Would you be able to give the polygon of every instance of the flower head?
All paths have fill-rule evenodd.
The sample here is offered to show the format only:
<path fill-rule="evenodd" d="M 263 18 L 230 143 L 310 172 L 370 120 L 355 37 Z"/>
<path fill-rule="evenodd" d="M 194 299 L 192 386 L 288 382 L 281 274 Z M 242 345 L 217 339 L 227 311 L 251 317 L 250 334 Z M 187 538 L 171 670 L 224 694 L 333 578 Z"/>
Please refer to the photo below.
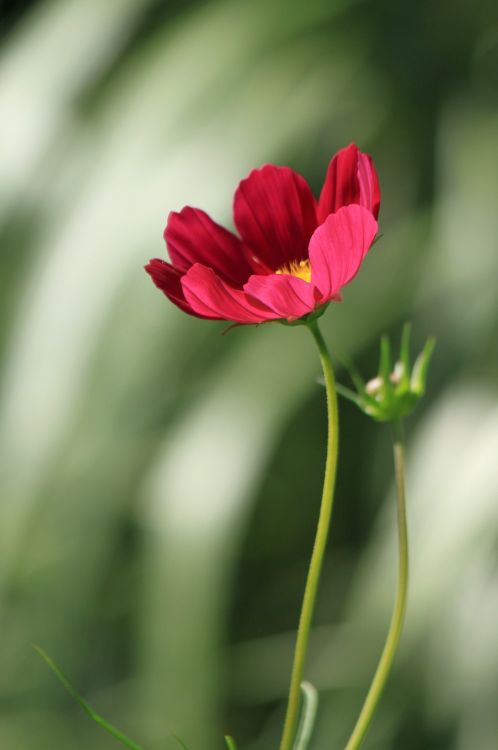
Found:
<path fill-rule="evenodd" d="M 389 339 L 385 336 L 381 338 L 379 371 L 377 376 L 365 383 L 355 369 L 349 364 L 350 374 L 356 388 L 356 392 L 339 385 L 337 387 L 339 393 L 353 402 L 365 413 L 378 421 L 396 421 L 411 413 L 425 392 L 428 369 L 435 344 L 435 339 L 431 337 L 427 341 L 422 351 L 417 358 L 412 369 L 410 365 L 409 345 L 410 341 L 410 324 L 405 324 L 402 335 L 399 358 L 393 367 L 391 363 L 391 349 Z"/>
<path fill-rule="evenodd" d="M 380 196 L 378 178 L 371 159 L 353 144 L 338 152 L 331 160 L 318 202 L 304 178 L 289 168 L 267 165 L 253 171 L 239 184 L 234 197 L 234 220 L 239 237 L 218 225 L 202 210 L 190 207 L 170 213 L 164 235 L 171 262 L 153 258 L 145 268 L 154 282 L 172 302 L 189 314 L 208 319 L 220 319 L 242 324 L 251 324 L 274 320 L 294 321 L 319 313 L 331 300 L 340 301 L 340 290 L 353 279 L 376 236 Z"/>

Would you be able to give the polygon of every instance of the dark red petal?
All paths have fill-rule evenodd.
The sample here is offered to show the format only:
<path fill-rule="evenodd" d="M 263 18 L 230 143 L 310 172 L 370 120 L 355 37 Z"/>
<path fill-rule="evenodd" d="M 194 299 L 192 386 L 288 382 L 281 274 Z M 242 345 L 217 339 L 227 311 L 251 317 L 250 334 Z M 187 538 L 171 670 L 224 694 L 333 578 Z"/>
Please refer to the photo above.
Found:
<path fill-rule="evenodd" d="M 317 225 L 316 214 L 316 203 L 310 188 L 304 178 L 289 168 L 266 165 L 252 171 L 247 178 L 241 181 L 234 197 L 234 221 L 243 241 L 265 265 L 274 270 L 294 260 L 301 260 L 307 258 L 307 250 L 310 237 Z"/>
<path fill-rule="evenodd" d="M 311 280 L 321 293 L 321 302 L 325 302 L 335 297 L 340 291 L 342 287 L 351 281 L 358 271 L 362 261 L 373 242 L 377 231 L 377 224 L 370 211 L 356 204 L 352 204 L 329 215 L 323 224 L 319 226 L 311 238 L 309 247 L 311 271 Z"/>
<path fill-rule="evenodd" d="M 170 213 L 164 234 L 172 264 L 185 273 L 195 263 L 201 263 L 214 269 L 221 278 L 231 284 L 240 287 L 245 283 L 251 271 L 243 250 L 242 245 L 238 237 L 213 221 L 204 211 L 186 206 L 179 213 L 175 212 Z"/>
<path fill-rule="evenodd" d="M 371 156 L 360 152 L 358 164 L 358 178 L 360 185 L 360 204 L 372 212 L 375 219 L 377 219 L 380 207 L 380 188 L 378 176 L 372 160 Z"/>
<path fill-rule="evenodd" d="M 380 191 L 378 177 L 370 156 L 359 151 L 356 145 L 352 144 L 337 153 L 330 162 L 320 197 L 317 211 L 319 223 L 323 223 L 329 214 L 333 213 L 342 207 L 352 204 L 357 204 L 366 208 L 377 218 L 380 205 Z"/>
<path fill-rule="evenodd" d="M 185 298 L 181 282 L 181 278 L 184 274 L 168 263 L 160 259 L 153 259 L 145 267 L 146 272 L 150 275 L 155 285 L 176 305 L 185 312 L 197 317 L 213 317 L 199 314 L 193 310 Z"/>
<path fill-rule="evenodd" d="M 182 278 L 182 284 L 185 297 L 195 312 L 204 317 L 209 317 L 246 324 L 260 323 L 278 317 L 263 305 L 250 301 L 244 292 L 230 286 L 220 279 L 212 269 L 200 264 L 194 264 Z"/>
<path fill-rule="evenodd" d="M 313 311 L 316 305 L 315 301 L 314 286 L 300 278 L 287 274 L 273 274 L 263 276 L 253 275 L 245 285 L 244 290 L 251 299 L 262 303 L 272 310 L 280 317 L 288 319 L 297 319 Z"/>

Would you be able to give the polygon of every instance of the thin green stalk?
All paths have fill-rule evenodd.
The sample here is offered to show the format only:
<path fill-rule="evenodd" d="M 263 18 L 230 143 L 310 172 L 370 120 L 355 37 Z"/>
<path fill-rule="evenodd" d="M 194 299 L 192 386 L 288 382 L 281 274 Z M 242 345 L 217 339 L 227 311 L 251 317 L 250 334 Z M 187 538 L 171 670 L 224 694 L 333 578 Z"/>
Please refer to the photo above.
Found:
<path fill-rule="evenodd" d="M 143 750 L 140 746 L 111 724 L 96 712 L 84 698 L 80 696 L 52 658 L 38 645 L 32 644 L 35 651 L 39 654 L 56 676 L 74 700 L 78 702 L 85 713 L 97 724 L 130 750 Z"/>
<path fill-rule="evenodd" d="M 332 511 L 338 452 L 338 424 L 337 401 L 333 369 L 329 353 L 316 321 L 311 321 L 308 326 L 318 346 L 325 382 L 327 398 L 328 428 L 328 439 L 324 481 L 320 511 L 314 545 L 309 567 L 298 628 L 285 721 L 280 750 L 290 750 L 294 740 L 298 718 L 300 698 L 300 689 L 307 650 L 312 619 L 321 569 L 325 550 Z"/>
<path fill-rule="evenodd" d="M 346 746 L 346 750 L 357 750 L 363 742 L 371 721 L 378 705 L 391 670 L 404 619 L 407 599 L 409 566 L 408 559 L 408 540 L 405 495 L 405 478 L 404 449 L 401 425 L 400 423 L 395 425 L 394 446 L 394 460 L 396 485 L 399 551 L 399 573 L 397 594 L 389 630 L 381 657 L 367 696 L 353 732 Z"/>

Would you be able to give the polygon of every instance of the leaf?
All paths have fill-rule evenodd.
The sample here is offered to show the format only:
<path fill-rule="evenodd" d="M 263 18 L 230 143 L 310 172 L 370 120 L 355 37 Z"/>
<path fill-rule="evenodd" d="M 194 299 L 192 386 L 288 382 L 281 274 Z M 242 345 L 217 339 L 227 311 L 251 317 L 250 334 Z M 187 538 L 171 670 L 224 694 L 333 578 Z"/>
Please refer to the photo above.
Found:
<path fill-rule="evenodd" d="M 347 355 L 336 351 L 335 355 L 340 364 L 346 370 L 350 377 L 355 387 L 359 393 L 363 392 L 365 388 L 365 383 L 354 363 L 352 359 Z"/>
<path fill-rule="evenodd" d="M 346 387 L 341 385 L 340 383 L 336 383 L 336 389 L 338 394 L 347 399 L 351 401 L 361 408 L 363 403 L 361 397 L 359 396 L 353 391 Z"/>
<path fill-rule="evenodd" d="M 318 695 L 317 691 L 313 685 L 307 681 L 303 681 L 300 686 L 302 695 L 302 707 L 300 720 L 293 747 L 293 750 L 306 750 L 309 743 L 315 722 L 318 704 Z"/>
<path fill-rule="evenodd" d="M 420 397 L 425 393 L 425 391 L 428 369 L 435 346 L 435 337 L 430 337 L 427 341 L 422 351 L 415 362 L 411 378 L 411 390 Z"/>
<path fill-rule="evenodd" d="M 233 738 L 229 735 L 225 735 L 225 741 L 229 750 L 237 750 L 237 747 L 235 742 Z"/>
<path fill-rule="evenodd" d="M 83 710 L 92 720 L 125 746 L 132 750 L 144 750 L 141 747 L 125 735 L 118 729 L 108 722 L 93 709 L 83 697 L 78 694 L 69 681 L 54 661 L 40 646 L 33 644 L 33 648 L 41 657 L 56 676 L 74 700 L 78 702 Z"/>
<path fill-rule="evenodd" d="M 410 371 L 410 346 L 411 326 L 410 322 L 406 322 L 403 327 L 400 350 L 400 360 L 403 366 L 402 379 L 402 385 L 407 388 L 409 387 Z"/>
<path fill-rule="evenodd" d="M 175 734 L 172 735 L 174 739 L 180 747 L 183 750 L 189 750 L 188 746 L 186 744 L 180 737 Z"/>

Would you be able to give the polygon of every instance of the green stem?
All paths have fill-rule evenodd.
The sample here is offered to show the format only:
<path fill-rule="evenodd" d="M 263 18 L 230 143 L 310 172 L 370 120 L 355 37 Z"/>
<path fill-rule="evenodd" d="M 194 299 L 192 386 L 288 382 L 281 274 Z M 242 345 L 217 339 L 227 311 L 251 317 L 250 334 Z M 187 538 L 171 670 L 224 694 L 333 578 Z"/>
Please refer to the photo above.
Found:
<path fill-rule="evenodd" d="M 397 594 L 389 630 L 381 657 L 367 696 L 353 732 L 346 746 L 346 750 L 357 750 L 363 742 L 373 716 L 378 705 L 391 670 L 403 623 L 406 608 L 408 585 L 408 541 L 405 496 L 405 477 L 404 450 L 401 423 L 396 423 L 394 434 L 394 457 L 397 503 L 399 558 L 399 573 Z"/>
<path fill-rule="evenodd" d="M 321 569 L 325 550 L 332 511 L 338 452 L 338 424 L 337 401 L 332 363 L 325 342 L 315 320 L 307 324 L 318 346 L 326 387 L 328 423 L 328 439 L 324 481 L 321 504 L 315 540 L 307 577 L 297 634 L 286 715 L 280 750 L 290 750 L 295 736 L 299 710 L 300 696 L 300 689 L 307 650 L 312 619 Z"/>

